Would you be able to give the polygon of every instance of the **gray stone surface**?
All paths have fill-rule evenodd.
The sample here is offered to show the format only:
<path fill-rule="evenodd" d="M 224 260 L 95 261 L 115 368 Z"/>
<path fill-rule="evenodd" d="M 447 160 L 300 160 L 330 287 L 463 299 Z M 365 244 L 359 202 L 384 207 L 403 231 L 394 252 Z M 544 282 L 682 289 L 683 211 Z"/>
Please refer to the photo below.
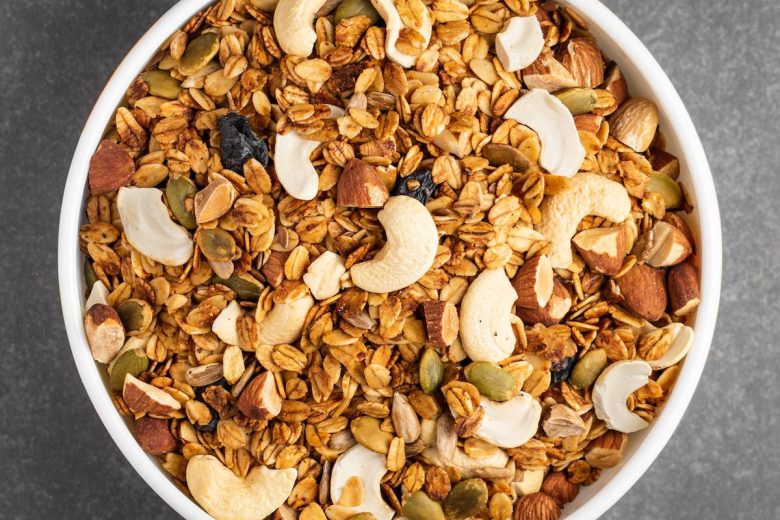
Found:
<path fill-rule="evenodd" d="M 176 518 L 175 514 L 148 488 L 124 460 L 101 425 L 79 381 L 61 322 L 56 277 L 56 243 L 58 212 L 67 169 L 79 132 L 100 89 L 127 50 L 173 0 L 0 1 L 0 20 L 4 20 L 0 51 L 0 290 L 0 414 L 0 518 Z M 780 519 L 780 412 L 780 386 L 776 384 L 780 355 L 777 320 L 780 316 L 777 230 L 780 219 L 779 141 L 780 99 L 780 4 L 774 0 L 654 0 L 606 0 L 654 53 L 680 92 L 698 128 L 709 157 L 719 195 L 724 225 L 724 285 L 718 331 L 702 382 L 679 429 L 656 463 L 605 518 L 667 518 Z"/>

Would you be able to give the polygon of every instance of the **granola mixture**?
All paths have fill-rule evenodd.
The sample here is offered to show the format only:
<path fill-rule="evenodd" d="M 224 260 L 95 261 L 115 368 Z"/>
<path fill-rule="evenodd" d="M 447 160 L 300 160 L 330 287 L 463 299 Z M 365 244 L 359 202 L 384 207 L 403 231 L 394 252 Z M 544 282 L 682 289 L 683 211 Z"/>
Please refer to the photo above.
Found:
<path fill-rule="evenodd" d="M 553 1 L 478 0 L 220 0 L 173 34 L 133 84 L 90 163 L 87 221 L 80 232 L 88 294 L 84 327 L 95 360 L 105 364 L 117 409 L 132 418 L 139 443 L 213 517 L 221 519 L 388 520 L 397 515 L 413 520 L 467 519 L 551 520 L 605 469 L 619 464 L 630 433 L 648 426 L 667 398 L 693 337 L 685 321 L 700 301 L 693 238 L 682 214 L 691 210 L 675 157 L 664 151 L 655 104 L 631 95 L 618 65 L 603 56 L 579 15 Z"/>

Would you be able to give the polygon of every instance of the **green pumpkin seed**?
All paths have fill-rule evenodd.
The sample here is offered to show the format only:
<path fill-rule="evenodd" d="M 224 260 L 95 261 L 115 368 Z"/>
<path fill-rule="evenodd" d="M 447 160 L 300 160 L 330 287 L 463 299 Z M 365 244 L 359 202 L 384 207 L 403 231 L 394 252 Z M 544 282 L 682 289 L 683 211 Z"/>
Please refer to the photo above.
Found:
<path fill-rule="evenodd" d="M 590 387 L 596 380 L 608 363 L 606 352 L 602 349 L 592 349 L 579 359 L 573 368 L 570 380 L 572 384 L 575 388 L 582 389 Z"/>
<path fill-rule="evenodd" d="M 342 19 L 349 18 L 361 15 L 366 16 L 370 19 L 373 26 L 383 21 L 381 17 L 369 0 L 344 0 L 335 11 L 334 18 L 334 23 L 338 24 Z"/>
<path fill-rule="evenodd" d="M 176 175 L 169 180 L 166 186 L 166 196 L 168 204 L 174 217 L 181 225 L 190 230 L 196 230 L 197 224 L 193 209 L 194 207 L 194 196 L 198 190 L 194 183 L 187 177 Z"/>
<path fill-rule="evenodd" d="M 667 208 L 674 208 L 680 205 L 682 201 L 682 192 L 678 183 L 673 179 L 667 175 L 657 172 L 653 172 L 646 186 L 646 192 L 656 193 L 660 194 L 664 201 Z"/>
<path fill-rule="evenodd" d="M 440 357 L 434 350 L 428 349 L 423 355 L 420 362 L 419 371 L 419 375 L 420 385 L 424 392 L 428 394 L 432 394 L 438 389 L 442 382 L 444 374 L 444 367 Z"/>
<path fill-rule="evenodd" d="M 486 506 L 488 493 L 487 486 L 483 480 L 478 478 L 471 478 L 460 482 L 454 486 L 444 503 L 444 511 L 447 518 L 454 520 L 460 520 L 474 516 L 478 513 Z"/>
<path fill-rule="evenodd" d="M 588 113 L 592 111 L 596 106 L 598 98 L 596 93 L 593 89 L 587 88 L 569 88 L 558 91 L 554 94 L 570 111 L 574 116 Z"/>
<path fill-rule="evenodd" d="M 366 448 L 372 451 L 383 454 L 387 454 L 392 440 L 393 440 L 393 435 L 380 429 L 381 422 L 375 418 L 367 416 L 361 416 L 352 420 L 350 427 L 353 435 L 356 441 Z"/>
<path fill-rule="evenodd" d="M 180 82 L 171 77 L 167 71 L 157 69 L 141 73 L 142 78 L 147 84 L 151 95 L 171 100 L 177 99 L 181 89 Z"/>
<path fill-rule="evenodd" d="M 411 495 L 407 501 L 403 506 L 403 515 L 410 520 L 445 520 L 444 511 L 439 503 L 429 498 L 425 492 L 421 491 L 417 491 Z"/>
<path fill-rule="evenodd" d="M 85 258 L 83 269 L 84 276 L 85 282 L 86 287 L 91 289 L 93 286 L 99 279 L 93 267 L 92 262 L 89 261 L 89 259 Z"/>
<path fill-rule="evenodd" d="M 190 42 L 179 61 L 178 70 L 182 75 L 189 76 L 194 74 L 211 61 L 213 57 L 217 54 L 219 47 L 219 37 L 217 33 L 213 32 L 204 32 Z"/>
<path fill-rule="evenodd" d="M 137 299 L 129 299 L 117 306 L 116 310 L 124 326 L 125 330 L 128 335 L 144 332 L 151 324 L 153 316 L 153 312 L 150 305 L 145 301 Z"/>
<path fill-rule="evenodd" d="M 258 298 L 263 287 L 256 281 L 249 281 L 254 279 L 248 276 L 240 276 L 235 274 L 226 279 L 220 278 L 215 276 L 212 280 L 212 283 L 218 283 L 226 286 L 237 293 L 238 298 L 242 300 L 252 300 Z"/>
<path fill-rule="evenodd" d="M 135 377 L 148 368 L 149 361 L 144 351 L 139 348 L 133 348 L 120 353 L 118 357 L 113 361 L 110 367 L 109 385 L 112 390 L 117 391 L 122 390 L 126 374 L 130 374 Z"/>
<path fill-rule="evenodd" d="M 479 390 L 480 394 L 494 401 L 507 401 L 513 397 L 515 389 L 515 381 L 513 377 L 499 366 L 489 362 L 480 361 L 472 363 L 465 368 L 464 372 L 467 380 Z"/>
<path fill-rule="evenodd" d="M 226 262 L 233 259 L 236 249 L 236 244 L 232 235 L 223 229 L 218 228 L 212 229 L 202 229 L 197 232 L 196 237 L 197 243 L 201 251 L 206 258 L 213 262 Z"/>

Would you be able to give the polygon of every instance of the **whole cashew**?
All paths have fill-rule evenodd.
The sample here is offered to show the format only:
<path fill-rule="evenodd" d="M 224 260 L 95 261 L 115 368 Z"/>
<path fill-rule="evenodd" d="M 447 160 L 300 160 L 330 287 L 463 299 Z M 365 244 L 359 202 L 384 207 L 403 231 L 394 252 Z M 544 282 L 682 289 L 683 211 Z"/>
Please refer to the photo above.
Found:
<path fill-rule="evenodd" d="M 516 341 L 512 326 L 512 307 L 517 298 L 517 294 L 503 269 L 484 270 L 469 286 L 462 300 L 460 312 L 460 337 L 463 348 L 471 360 L 498 363 L 510 355 L 514 349 Z"/>
<path fill-rule="evenodd" d="M 396 46 L 401 30 L 406 28 L 392 0 L 370 0 L 381 17 L 385 20 L 386 26 L 386 54 L 392 61 L 405 68 L 412 68 L 416 62 L 416 57 L 405 54 L 399 51 Z M 422 25 L 420 32 L 424 39 L 423 49 L 427 47 L 429 43 L 432 31 L 432 22 L 426 7 L 423 14 Z"/>
<path fill-rule="evenodd" d="M 496 450 L 488 456 L 483 458 L 472 458 L 461 448 L 456 448 L 451 457 L 446 457 L 442 455 L 436 447 L 428 447 L 421 454 L 430 464 L 442 467 L 453 466 L 459 470 L 463 478 L 469 478 L 474 475 L 474 471 L 486 468 L 493 468 L 498 469 L 506 467 L 509 459 L 505 451 L 501 450 Z"/>
<path fill-rule="evenodd" d="M 308 291 L 298 299 L 292 301 L 274 305 L 262 321 L 258 322 L 258 338 L 259 344 L 270 345 L 289 344 L 299 339 L 302 333 L 306 317 L 309 311 L 314 305 L 314 300 Z"/>
<path fill-rule="evenodd" d="M 312 52 L 316 37 L 316 33 L 313 27 L 315 15 L 324 4 L 326 0 L 279 0 L 274 13 L 274 30 L 279 45 L 284 52 L 291 55 L 302 57 L 308 57 Z"/>
<path fill-rule="evenodd" d="M 669 367 L 675 364 L 685 357 L 693 342 L 694 333 L 692 328 L 681 323 L 672 323 L 662 328 L 653 331 L 645 336 L 654 335 L 660 336 L 667 334 L 671 335 L 671 343 L 663 356 L 657 359 L 650 360 L 646 360 L 653 370 L 661 370 Z"/>
<path fill-rule="evenodd" d="M 631 205 L 628 195 L 622 184 L 593 173 L 581 172 L 571 179 L 569 189 L 544 199 L 540 207 L 541 220 L 536 229 L 551 243 L 550 259 L 554 268 L 568 268 L 572 261 L 571 240 L 575 233 L 579 223 L 585 216 L 596 215 L 617 223 L 622 222 L 629 216 Z"/>
<path fill-rule="evenodd" d="M 438 232 L 431 215 L 422 203 L 413 198 L 405 196 L 395 196 L 388 199 L 384 207 L 378 214 L 378 218 L 386 232 L 386 243 L 372 260 L 354 265 L 351 269 L 351 279 L 357 287 L 373 293 L 383 293 L 395 291 L 406 287 L 419 280 L 429 269 L 433 263 L 438 245 Z"/>
<path fill-rule="evenodd" d="M 333 466 L 330 481 L 330 494 L 334 503 L 338 502 L 349 479 L 356 476 L 362 480 L 364 487 L 364 496 L 362 502 L 352 508 L 355 513 L 372 513 L 377 520 L 389 520 L 393 518 L 395 512 L 382 498 L 380 484 L 387 470 L 385 456 L 367 449 L 360 444 L 356 444 L 340 455 Z"/>
<path fill-rule="evenodd" d="M 617 361 L 606 368 L 599 376 L 593 388 L 592 397 L 596 416 L 605 422 L 610 429 L 626 433 L 631 433 L 642 429 L 648 426 L 647 422 L 639 416 L 628 409 L 626 403 L 629 396 L 647 383 L 652 370 L 647 362 L 639 360 L 627 361 Z"/>
<path fill-rule="evenodd" d="M 297 476 L 297 470 L 293 468 L 274 470 L 261 466 L 253 468 L 245 479 L 238 477 L 215 457 L 211 455 L 196 455 L 189 461 L 186 471 L 187 485 L 194 499 L 211 515 L 217 520 L 255 520 L 264 518 L 272 513 L 286 501 L 291 492 Z"/>

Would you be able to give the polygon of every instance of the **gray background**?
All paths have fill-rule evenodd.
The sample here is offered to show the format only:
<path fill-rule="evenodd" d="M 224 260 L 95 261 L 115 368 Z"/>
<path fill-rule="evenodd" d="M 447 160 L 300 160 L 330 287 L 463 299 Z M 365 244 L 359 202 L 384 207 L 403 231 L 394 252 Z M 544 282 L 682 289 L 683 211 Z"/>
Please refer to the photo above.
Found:
<path fill-rule="evenodd" d="M 128 465 L 103 428 L 78 379 L 61 320 L 56 277 L 56 242 L 59 207 L 69 162 L 83 124 L 104 82 L 130 47 L 173 0 L 38 0 L 34 2 L 1 0 L 0 8 L 3 32 L 0 43 L 0 341 L 0 518 L 176 518 L 176 514 L 153 493 Z M 780 316 L 777 227 L 780 222 L 780 141 L 777 134 L 780 117 L 780 3 L 775 0 L 606 0 L 656 56 L 677 87 L 698 128 L 708 154 L 720 200 L 724 229 L 724 285 L 718 331 L 702 382 L 679 429 L 651 469 L 605 518 L 678 519 L 686 518 L 751 519 L 780 519 L 780 415 L 776 410 L 780 392 L 776 379 L 780 362 L 777 321 Z"/>

